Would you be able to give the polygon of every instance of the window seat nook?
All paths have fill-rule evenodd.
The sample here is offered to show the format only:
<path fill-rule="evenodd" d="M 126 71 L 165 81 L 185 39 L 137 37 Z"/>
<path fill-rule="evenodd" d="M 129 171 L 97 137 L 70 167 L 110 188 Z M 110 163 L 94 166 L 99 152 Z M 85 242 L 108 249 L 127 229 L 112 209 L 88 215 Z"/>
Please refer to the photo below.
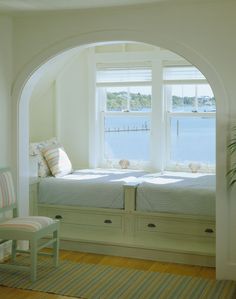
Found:
<path fill-rule="evenodd" d="M 213 214 L 214 208 L 214 198 L 215 194 L 214 175 L 207 174 L 207 179 L 202 178 L 205 183 L 205 188 L 198 184 L 199 180 L 193 180 L 194 174 L 188 173 L 192 177 L 189 182 L 183 174 L 182 179 L 181 193 L 175 188 L 169 188 L 169 197 L 173 197 L 174 192 L 176 196 L 176 205 L 181 205 L 181 200 L 190 196 L 191 210 L 180 209 L 176 211 L 159 209 L 147 210 L 140 208 L 140 198 L 139 191 L 143 192 L 143 186 L 148 189 L 148 185 L 154 182 L 158 177 L 161 181 L 162 188 L 158 188 L 158 184 L 155 185 L 156 203 L 160 198 L 163 191 L 163 179 L 170 180 L 169 176 L 161 175 L 136 172 L 136 177 L 130 175 L 129 170 L 123 171 L 124 177 L 118 178 L 120 205 L 107 205 L 108 201 L 101 200 L 101 186 L 109 189 L 109 180 L 106 175 L 106 182 L 92 185 L 86 181 L 85 177 L 90 173 L 91 178 L 91 170 L 82 170 L 79 176 L 80 180 L 79 186 L 81 199 L 75 205 L 75 187 L 71 188 L 71 197 L 67 194 L 67 199 L 62 201 L 54 194 L 49 192 L 52 188 L 51 183 L 45 184 L 45 182 L 54 180 L 58 186 L 64 178 L 45 178 L 33 182 L 30 186 L 30 206 L 32 215 L 40 215 L 60 219 L 61 225 L 60 233 L 61 247 L 67 249 L 147 259 L 196 265 L 215 266 L 215 218 Z M 209 213 L 194 213 L 194 197 L 197 206 L 204 196 L 210 198 L 209 204 L 210 206 Z M 66 193 L 65 184 L 70 184 L 66 175 L 63 182 L 64 193 Z M 48 201 L 42 199 L 43 194 L 47 194 Z M 114 173 L 109 173 L 110 177 L 114 181 Z M 97 175 L 101 169 L 92 171 Z M 90 197 L 86 197 L 86 187 L 88 192 Z M 177 173 L 180 181 L 181 173 Z M 150 191 L 154 192 L 153 185 Z M 72 173 L 69 178 L 74 178 Z M 110 194 L 104 190 L 104 194 Z M 115 202 L 111 196 L 111 202 Z M 195 173 L 196 177 L 200 175 Z"/>

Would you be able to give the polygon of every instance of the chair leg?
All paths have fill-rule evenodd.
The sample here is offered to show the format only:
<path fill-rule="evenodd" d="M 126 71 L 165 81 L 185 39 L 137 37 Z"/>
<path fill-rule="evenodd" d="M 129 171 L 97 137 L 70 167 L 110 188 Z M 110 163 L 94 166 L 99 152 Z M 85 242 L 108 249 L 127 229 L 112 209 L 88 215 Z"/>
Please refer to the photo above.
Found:
<path fill-rule="evenodd" d="M 59 241 L 58 230 L 57 230 L 53 232 L 53 237 L 55 240 L 55 242 L 53 244 L 53 264 L 56 268 L 58 266 L 59 262 Z"/>
<path fill-rule="evenodd" d="M 16 258 L 16 253 L 17 245 L 17 241 L 16 240 L 12 240 L 12 253 L 11 257 L 13 262 L 15 262 Z"/>
<path fill-rule="evenodd" d="M 30 242 L 30 261 L 31 265 L 30 263 L 31 280 L 32 282 L 36 281 L 37 275 L 37 242 L 38 241 L 34 240 Z"/>

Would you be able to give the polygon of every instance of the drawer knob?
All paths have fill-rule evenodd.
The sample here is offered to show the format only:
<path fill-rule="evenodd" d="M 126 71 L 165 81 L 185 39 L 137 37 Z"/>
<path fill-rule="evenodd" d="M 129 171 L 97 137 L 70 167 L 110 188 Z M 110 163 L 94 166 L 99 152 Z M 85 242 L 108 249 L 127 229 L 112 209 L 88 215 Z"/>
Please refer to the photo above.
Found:
<path fill-rule="evenodd" d="M 206 228 L 205 231 L 207 233 L 214 233 L 214 230 L 210 228 Z"/>
<path fill-rule="evenodd" d="M 104 223 L 109 224 L 113 223 L 111 222 L 113 221 L 109 219 L 105 219 L 104 222 Z"/>
<path fill-rule="evenodd" d="M 60 220 L 64 218 L 60 215 L 56 215 L 55 218 L 56 219 Z"/>
<path fill-rule="evenodd" d="M 157 226 L 153 223 L 149 223 L 147 226 L 150 228 L 155 228 Z"/>

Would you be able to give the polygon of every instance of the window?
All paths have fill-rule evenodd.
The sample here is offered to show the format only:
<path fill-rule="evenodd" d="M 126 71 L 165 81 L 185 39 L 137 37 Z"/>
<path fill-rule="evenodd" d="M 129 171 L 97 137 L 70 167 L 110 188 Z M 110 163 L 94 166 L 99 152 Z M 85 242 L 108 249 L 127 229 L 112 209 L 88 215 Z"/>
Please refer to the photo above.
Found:
<path fill-rule="evenodd" d="M 193 162 L 201 163 L 201 170 L 213 170 L 215 163 L 215 115 L 216 107 L 214 95 L 206 79 L 200 71 L 193 66 L 171 66 L 165 67 L 153 60 L 148 63 L 143 61 L 125 65 L 117 63 L 97 64 L 96 77 L 97 103 L 97 132 L 99 131 L 97 166 L 117 167 L 120 159 L 128 159 L 131 163 L 131 167 L 152 169 L 158 171 L 167 169 L 174 170 L 189 170 L 189 164 Z"/>
<path fill-rule="evenodd" d="M 196 162 L 201 163 L 203 167 L 207 165 L 212 167 L 215 163 L 215 113 L 216 109 L 214 96 L 210 87 L 203 75 L 195 67 L 180 67 L 170 68 L 164 69 L 164 85 L 166 108 L 167 142 L 166 146 L 167 158 L 167 166 L 171 167 L 175 164 L 186 165 L 190 162 Z"/>
<path fill-rule="evenodd" d="M 119 160 L 124 159 L 132 160 L 140 163 L 144 163 L 150 160 L 150 136 L 151 122 L 152 100 L 152 88 L 151 86 L 152 72 L 150 67 L 143 67 L 138 66 L 127 68 L 109 68 L 97 69 L 97 83 L 98 99 L 100 110 L 100 115 L 101 149 L 100 158 L 101 164 L 118 163 Z"/>

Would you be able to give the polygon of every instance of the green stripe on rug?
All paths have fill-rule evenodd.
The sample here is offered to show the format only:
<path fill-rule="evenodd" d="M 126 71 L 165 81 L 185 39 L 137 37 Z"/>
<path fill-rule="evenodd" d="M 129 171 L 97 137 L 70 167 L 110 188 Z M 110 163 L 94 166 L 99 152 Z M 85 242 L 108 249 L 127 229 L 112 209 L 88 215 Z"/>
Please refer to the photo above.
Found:
<path fill-rule="evenodd" d="M 236 282 L 230 281 L 219 281 L 203 278 L 162 273 L 138 270 L 134 269 L 95 264 L 77 263 L 69 261 L 61 261 L 59 268 L 54 268 L 49 264 L 47 259 L 40 259 L 38 270 L 38 280 L 32 284 L 29 279 L 29 273 L 21 273 L 21 276 L 17 271 L 4 270 L 0 270 L 0 284 L 6 286 L 16 288 L 38 291 L 89 299 L 146 299 L 234 299 L 236 292 Z M 24 258 L 18 258 L 22 264 L 29 262 Z"/>

